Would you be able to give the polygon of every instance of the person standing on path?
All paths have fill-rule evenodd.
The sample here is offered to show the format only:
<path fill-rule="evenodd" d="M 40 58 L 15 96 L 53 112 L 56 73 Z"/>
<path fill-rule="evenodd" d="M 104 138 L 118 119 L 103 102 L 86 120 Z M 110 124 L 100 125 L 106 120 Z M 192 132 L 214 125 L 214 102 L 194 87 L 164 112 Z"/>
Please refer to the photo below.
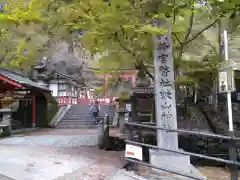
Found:
<path fill-rule="evenodd" d="M 97 117 L 99 116 L 100 108 L 98 101 L 95 101 L 94 105 L 93 103 L 92 106 L 90 108 L 90 112 L 92 112 L 93 119 L 93 123 L 96 124 L 97 122 Z"/>

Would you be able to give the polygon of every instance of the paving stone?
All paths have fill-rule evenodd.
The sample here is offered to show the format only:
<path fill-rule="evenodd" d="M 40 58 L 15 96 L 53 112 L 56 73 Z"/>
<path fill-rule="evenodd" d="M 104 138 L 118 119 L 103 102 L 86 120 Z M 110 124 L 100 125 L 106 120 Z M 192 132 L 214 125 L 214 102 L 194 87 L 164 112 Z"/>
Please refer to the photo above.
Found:
<path fill-rule="evenodd" d="M 71 147 L 88 146 L 96 146 L 97 144 L 97 142 L 98 140 L 96 135 L 84 135 L 86 136 L 78 137 L 72 140 L 69 144 Z"/>
<path fill-rule="evenodd" d="M 0 167 L 0 172 L 5 175 L 14 179 L 19 180 L 27 180 L 25 179 L 34 180 L 51 180 L 63 175 L 67 173 L 70 173 L 82 167 L 87 166 L 92 162 L 92 159 L 88 157 L 79 155 L 79 156 L 63 153 L 55 149 L 49 148 L 38 148 L 15 146 L 14 148 L 4 147 L 0 147 L 0 152 L 1 156 L 0 159 L 0 163 L 5 165 Z"/>
<path fill-rule="evenodd" d="M 122 166 L 123 161 L 119 156 L 124 153 L 100 150 L 96 147 L 94 147 L 97 143 L 97 135 L 95 130 L 82 133 L 79 129 L 79 134 L 75 131 L 72 136 L 69 131 L 63 130 L 48 130 L 46 131 L 40 131 L 40 134 L 32 132 L 23 137 L 19 136 L 3 139 L 0 140 L 0 173 L 4 174 L 0 176 L 0 180 L 76 180 L 136 180 L 137 177 L 140 180 L 145 180 L 146 178 L 133 174 L 133 172 L 127 172 L 123 170 L 119 170 Z M 160 180 L 173 180 L 168 178 L 163 178 Z"/>
<path fill-rule="evenodd" d="M 0 180 L 15 180 L 11 178 L 3 175 L 1 173 L 0 176 Z"/>
<path fill-rule="evenodd" d="M 122 179 L 127 180 L 147 180 L 146 178 L 139 176 L 135 175 L 133 172 L 129 172 L 122 169 L 121 169 L 112 177 L 108 179 L 111 180 L 124 180 Z"/>
<path fill-rule="evenodd" d="M 36 143 L 40 145 L 54 145 L 59 139 L 58 137 L 52 136 L 34 136 L 30 138 L 33 140 L 35 140 Z"/>
<path fill-rule="evenodd" d="M 8 138 L 2 139 L 0 140 L 0 144 L 20 144 L 28 138 L 26 137 L 10 137 Z"/>
<path fill-rule="evenodd" d="M 75 136 L 63 136 L 56 138 L 59 140 L 53 145 L 56 147 L 69 147 L 70 142 L 74 139 L 78 137 Z"/>

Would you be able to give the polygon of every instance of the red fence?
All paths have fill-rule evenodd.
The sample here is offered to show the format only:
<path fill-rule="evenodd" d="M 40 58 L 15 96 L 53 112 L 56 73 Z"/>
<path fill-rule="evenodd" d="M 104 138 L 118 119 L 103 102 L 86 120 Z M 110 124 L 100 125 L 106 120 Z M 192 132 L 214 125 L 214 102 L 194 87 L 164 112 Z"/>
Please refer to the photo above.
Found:
<path fill-rule="evenodd" d="M 93 99 L 91 99 L 79 97 L 65 96 L 61 96 L 63 97 L 56 97 L 57 100 L 59 104 L 65 104 L 63 105 L 72 104 L 90 104 L 96 100 Z M 101 98 L 97 99 L 97 101 L 101 104 L 111 104 L 113 102 L 113 98 L 112 97 L 108 97 L 106 98 Z"/>

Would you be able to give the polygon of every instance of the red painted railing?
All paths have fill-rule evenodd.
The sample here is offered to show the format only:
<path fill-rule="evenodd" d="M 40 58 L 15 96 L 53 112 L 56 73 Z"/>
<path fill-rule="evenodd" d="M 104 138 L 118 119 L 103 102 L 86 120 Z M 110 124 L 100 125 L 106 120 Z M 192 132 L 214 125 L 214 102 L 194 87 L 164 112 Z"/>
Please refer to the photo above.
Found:
<path fill-rule="evenodd" d="M 63 96 L 59 97 L 56 97 L 57 100 L 59 104 L 63 105 L 74 104 L 90 104 L 95 101 L 94 99 L 90 99 L 81 97 L 71 96 Z M 109 97 L 105 98 L 100 98 L 96 100 L 101 104 L 109 104 L 113 103 L 113 99 L 112 97 Z"/>

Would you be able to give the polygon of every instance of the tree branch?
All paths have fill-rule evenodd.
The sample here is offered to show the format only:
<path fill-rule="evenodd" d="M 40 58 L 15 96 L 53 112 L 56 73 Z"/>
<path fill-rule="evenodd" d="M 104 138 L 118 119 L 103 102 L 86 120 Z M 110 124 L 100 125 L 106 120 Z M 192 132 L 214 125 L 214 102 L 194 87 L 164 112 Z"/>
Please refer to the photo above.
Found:
<path fill-rule="evenodd" d="M 146 69 L 145 71 L 148 76 L 153 80 L 154 80 L 154 76 L 149 72 L 147 68 Z"/>
<path fill-rule="evenodd" d="M 154 66 L 150 64 L 143 64 L 148 68 L 154 68 Z"/>
<path fill-rule="evenodd" d="M 172 34 L 176 39 L 181 46 L 182 43 L 178 37 L 175 33 L 172 33 Z"/>
<path fill-rule="evenodd" d="M 115 36 L 115 39 L 118 43 L 122 49 L 131 55 L 135 57 L 137 56 L 137 54 L 126 47 L 124 46 L 118 36 L 118 34 L 113 35 Z"/>
<path fill-rule="evenodd" d="M 176 18 L 176 12 L 175 8 L 176 0 L 173 0 L 173 24 L 175 24 Z"/>
<path fill-rule="evenodd" d="M 3 63 L 3 62 L 8 54 L 8 52 L 11 50 L 7 49 L 6 50 L 4 54 L 0 59 L 0 64 Z"/>
<path fill-rule="evenodd" d="M 190 39 L 183 44 L 186 45 L 193 41 L 194 40 L 198 37 L 205 31 L 207 30 L 214 25 L 221 19 L 218 18 L 215 20 L 210 24 L 197 33 Z"/>
<path fill-rule="evenodd" d="M 191 33 L 192 27 L 193 27 L 194 13 L 194 5 L 192 2 L 191 7 L 191 16 L 189 22 L 189 26 L 184 38 L 184 43 L 186 41 Z"/>
<path fill-rule="evenodd" d="M 153 80 L 154 80 L 154 76 L 150 73 L 147 67 L 142 60 L 138 61 L 136 63 L 136 69 L 140 70 L 144 70 L 142 71 L 144 72 Z"/>

